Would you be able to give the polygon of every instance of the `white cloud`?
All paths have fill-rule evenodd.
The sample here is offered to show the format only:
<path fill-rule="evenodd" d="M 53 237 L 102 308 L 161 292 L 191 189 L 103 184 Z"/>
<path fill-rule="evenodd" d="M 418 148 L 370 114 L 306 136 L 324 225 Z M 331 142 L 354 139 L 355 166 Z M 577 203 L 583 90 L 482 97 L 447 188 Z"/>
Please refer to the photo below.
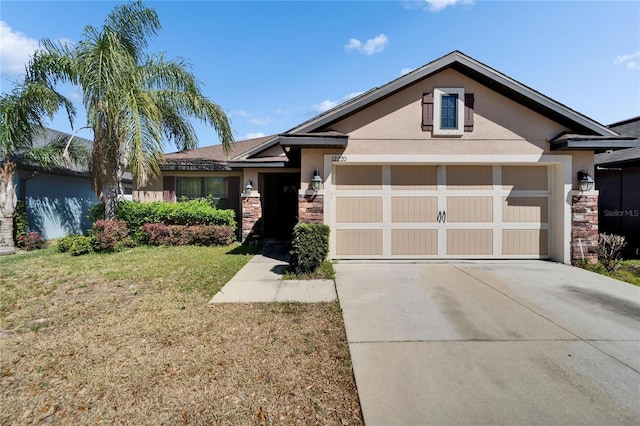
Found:
<path fill-rule="evenodd" d="M 258 132 L 254 133 L 247 133 L 242 140 L 253 139 L 262 137 L 266 136 L 266 134 L 261 132 Z"/>
<path fill-rule="evenodd" d="M 420 0 L 418 1 L 402 1 L 403 5 L 408 9 L 414 9 L 419 8 L 427 10 L 436 13 L 441 11 L 450 6 L 454 6 L 460 4 L 470 5 L 474 3 L 474 0 Z"/>
<path fill-rule="evenodd" d="M 318 104 L 314 105 L 313 109 L 315 112 L 319 112 L 321 113 L 329 110 L 333 108 L 338 105 L 338 101 L 325 100 Z"/>
<path fill-rule="evenodd" d="M 278 115 L 289 115 L 291 112 L 288 110 L 280 109 L 278 109 L 274 112 Z"/>
<path fill-rule="evenodd" d="M 640 68 L 636 59 L 640 58 L 640 50 L 633 53 L 624 55 L 619 55 L 614 59 L 614 64 L 624 64 L 628 69 L 635 70 Z"/>
<path fill-rule="evenodd" d="M 235 116 L 244 117 L 248 116 L 248 113 L 246 111 L 242 110 L 235 110 L 237 111 L 232 111 L 230 114 L 230 116 Z"/>
<path fill-rule="evenodd" d="M 24 72 L 24 68 L 30 57 L 39 46 L 39 42 L 29 37 L 22 33 L 14 31 L 6 22 L 0 20 L 0 69 L 3 74 L 19 74 Z"/>
<path fill-rule="evenodd" d="M 400 72 L 400 76 L 406 75 L 414 70 L 413 68 L 402 68 Z"/>
<path fill-rule="evenodd" d="M 254 119 L 249 119 L 248 122 L 250 124 L 262 126 L 267 125 L 269 121 L 268 119 L 252 118 Z"/>
<path fill-rule="evenodd" d="M 348 100 L 356 97 L 362 94 L 364 92 L 352 92 L 343 97 L 341 100 L 331 101 L 333 100 L 325 100 L 320 103 L 313 106 L 313 111 L 315 112 L 322 113 L 327 111 L 335 107 L 341 103 Z"/>
<path fill-rule="evenodd" d="M 371 55 L 382 52 L 389 42 L 388 38 L 385 34 L 381 34 L 371 39 L 368 39 L 364 44 L 359 40 L 354 38 L 350 39 L 348 43 L 344 46 L 345 50 L 350 51 L 355 50 L 366 55 Z"/>

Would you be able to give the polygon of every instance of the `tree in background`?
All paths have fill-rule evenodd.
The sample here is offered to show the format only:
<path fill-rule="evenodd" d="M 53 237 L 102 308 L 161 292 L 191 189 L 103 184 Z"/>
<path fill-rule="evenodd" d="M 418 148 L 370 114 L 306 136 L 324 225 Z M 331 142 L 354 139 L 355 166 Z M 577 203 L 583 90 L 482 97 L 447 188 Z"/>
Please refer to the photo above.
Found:
<path fill-rule="evenodd" d="M 0 100 L 0 251 L 11 253 L 14 251 L 13 221 L 17 199 L 14 178 L 17 162 L 38 166 L 46 169 L 58 165 L 82 164 L 88 157 L 86 149 L 66 138 L 59 138 L 42 146 L 34 146 L 34 141 L 44 126 L 43 118 L 47 117 L 51 119 L 60 108 L 64 108 L 71 123 L 76 110 L 69 100 L 65 98 L 44 82 L 26 79 L 9 93 L 3 93 Z"/>
<path fill-rule="evenodd" d="M 93 148 L 90 168 L 94 189 L 105 204 L 105 217 L 110 219 L 114 218 L 118 193 L 122 191 L 122 176 L 129 169 L 140 187 L 160 175 L 160 164 L 164 152 L 165 142 L 173 142 L 179 150 L 195 148 L 198 144 L 197 136 L 188 118 L 193 117 L 213 126 L 225 150 L 229 150 L 233 140 L 229 120 L 221 108 L 202 94 L 199 83 L 191 72 L 189 66 L 181 60 L 168 60 L 162 55 L 149 56 L 144 53 L 152 36 L 161 28 L 156 11 L 138 2 L 116 6 L 106 19 L 102 29 L 86 26 L 82 40 L 73 46 L 56 44 L 47 39 L 42 41 L 43 49 L 35 53 L 29 73 L 32 78 L 50 83 L 69 82 L 79 87 L 83 93 L 83 103 L 87 112 L 87 127 L 93 129 Z"/>

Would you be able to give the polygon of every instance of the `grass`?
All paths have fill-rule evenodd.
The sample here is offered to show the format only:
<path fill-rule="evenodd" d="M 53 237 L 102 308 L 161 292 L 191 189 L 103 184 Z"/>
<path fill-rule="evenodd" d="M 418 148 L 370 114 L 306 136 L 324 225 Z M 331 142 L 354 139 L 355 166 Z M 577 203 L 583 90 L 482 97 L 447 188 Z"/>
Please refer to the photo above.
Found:
<path fill-rule="evenodd" d="M 640 259 L 625 260 L 621 261 L 617 269 L 610 273 L 608 273 L 604 267 L 600 263 L 593 265 L 589 265 L 587 264 L 583 266 L 584 268 L 594 272 L 638 286 L 640 286 Z"/>
<path fill-rule="evenodd" d="M 0 258 L 0 420 L 0 424 L 54 423 L 205 424 L 270 424 L 275 423 L 362 424 L 340 307 L 337 302 L 316 304 L 279 303 L 207 305 L 207 301 L 252 257 L 251 248 L 167 247 L 139 247 L 118 253 L 75 257 L 49 249 Z"/>
<path fill-rule="evenodd" d="M 289 271 L 285 271 L 283 275 L 283 280 L 309 280 L 314 279 L 331 280 L 335 280 L 335 272 L 332 261 L 324 260 L 315 272 L 308 274 L 297 274 L 293 272 Z"/>

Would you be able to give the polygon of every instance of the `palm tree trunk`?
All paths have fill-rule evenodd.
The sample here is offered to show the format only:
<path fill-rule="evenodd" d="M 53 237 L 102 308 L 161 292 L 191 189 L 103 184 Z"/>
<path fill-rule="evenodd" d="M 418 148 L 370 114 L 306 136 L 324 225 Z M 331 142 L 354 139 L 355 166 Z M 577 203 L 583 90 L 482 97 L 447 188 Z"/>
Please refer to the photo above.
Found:
<path fill-rule="evenodd" d="M 117 184 L 109 183 L 105 183 L 103 186 L 102 191 L 105 207 L 105 219 L 110 220 L 116 219 L 115 218 L 117 203 Z"/>
<path fill-rule="evenodd" d="M 17 201 L 15 184 L 13 180 L 15 169 L 15 164 L 6 161 L 0 171 L 0 254 L 4 254 L 13 253 L 15 245 L 13 237 L 13 220 Z"/>

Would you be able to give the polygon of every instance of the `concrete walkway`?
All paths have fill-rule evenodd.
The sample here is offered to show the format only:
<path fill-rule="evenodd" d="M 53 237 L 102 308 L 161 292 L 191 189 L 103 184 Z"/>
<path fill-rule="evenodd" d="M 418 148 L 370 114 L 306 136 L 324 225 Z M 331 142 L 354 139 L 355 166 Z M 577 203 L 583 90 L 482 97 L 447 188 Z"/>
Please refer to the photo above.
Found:
<path fill-rule="evenodd" d="M 238 303 L 261 302 L 279 302 L 292 301 L 309 303 L 326 302 L 336 300 L 336 292 L 333 280 L 283 280 L 282 276 L 288 264 L 290 247 L 288 243 L 276 241 L 267 241 L 261 250 L 213 297 L 209 303 Z"/>

